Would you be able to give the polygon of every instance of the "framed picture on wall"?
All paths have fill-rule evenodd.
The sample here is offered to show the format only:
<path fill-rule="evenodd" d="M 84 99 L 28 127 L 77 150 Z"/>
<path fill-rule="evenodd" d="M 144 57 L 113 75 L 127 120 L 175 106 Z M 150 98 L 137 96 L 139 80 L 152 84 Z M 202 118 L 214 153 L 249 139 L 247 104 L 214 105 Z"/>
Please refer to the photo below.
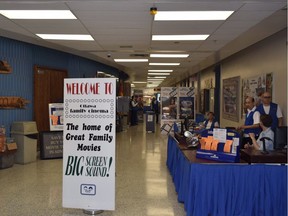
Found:
<path fill-rule="evenodd" d="M 248 96 L 253 97 L 255 101 L 255 105 L 258 106 L 261 102 L 261 95 L 266 91 L 270 92 L 271 96 L 272 95 L 273 81 L 273 73 L 269 73 L 265 74 L 261 74 L 256 76 L 246 78 L 242 80 L 242 98 L 241 102 L 242 118 L 246 117 L 245 116 L 246 110 L 244 106 L 245 100 Z"/>
<path fill-rule="evenodd" d="M 239 110 L 240 108 L 239 103 L 240 89 L 239 91 L 240 83 L 240 76 L 236 76 L 238 77 L 227 78 L 229 79 L 223 79 L 223 94 L 222 92 L 223 98 L 223 118 L 233 121 L 239 122 Z"/>

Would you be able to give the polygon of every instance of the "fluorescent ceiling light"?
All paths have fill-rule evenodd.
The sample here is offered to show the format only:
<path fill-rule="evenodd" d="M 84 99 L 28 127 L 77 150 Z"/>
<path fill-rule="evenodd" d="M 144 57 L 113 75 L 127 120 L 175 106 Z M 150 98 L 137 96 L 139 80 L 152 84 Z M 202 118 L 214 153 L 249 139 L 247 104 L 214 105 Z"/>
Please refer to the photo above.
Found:
<path fill-rule="evenodd" d="M 147 81 L 162 81 L 167 77 L 163 78 L 148 78 Z"/>
<path fill-rule="evenodd" d="M 152 84 L 147 84 L 147 87 L 150 88 L 154 87 L 158 87 L 158 85 Z"/>
<path fill-rule="evenodd" d="M 148 82 L 138 81 L 134 81 L 133 84 L 143 84 Z"/>
<path fill-rule="evenodd" d="M 173 72 L 173 70 L 154 70 L 150 69 L 152 70 L 148 70 L 148 72 Z"/>
<path fill-rule="evenodd" d="M 188 54 L 150 54 L 150 57 L 159 58 L 186 58 L 190 55 Z"/>
<path fill-rule="evenodd" d="M 176 66 L 181 64 L 179 63 L 149 63 L 149 65 L 158 66 L 166 66 L 164 65 L 169 66 L 174 66 L 175 65 Z"/>
<path fill-rule="evenodd" d="M 148 79 L 165 79 L 167 77 L 165 76 L 157 76 L 153 77 L 148 77 Z"/>
<path fill-rule="evenodd" d="M 148 62 L 148 59 L 114 59 L 115 62 Z"/>
<path fill-rule="evenodd" d="M 152 35 L 152 40 L 155 41 L 182 41 L 199 40 L 203 40 L 207 39 L 209 35 L 205 34 L 206 35 Z"/>
<path fill-rule="evenodd" d="M 148 75 L 170 75 L 170 73 L 148 73 Z"/>
<path fill-rule="evenodd" d="M 154 18 L 155 21 L 175 21 L 194 20 L 225 20 L 235 11 L 158 11 Z"/>
<path fill-rule="evenodd" d="M 35 34 L 38 36 L 43 39 L 52 40 L 80 40 L 87 41 L 91 41 L 95 40 L 91 37 L 91 35 L 74 34 Z"/>
<path fill-rule="evenodd" d="M 70 10 L 0 10 L 0 14 L 10 19 L 77 19 L 72 13 Z"/>

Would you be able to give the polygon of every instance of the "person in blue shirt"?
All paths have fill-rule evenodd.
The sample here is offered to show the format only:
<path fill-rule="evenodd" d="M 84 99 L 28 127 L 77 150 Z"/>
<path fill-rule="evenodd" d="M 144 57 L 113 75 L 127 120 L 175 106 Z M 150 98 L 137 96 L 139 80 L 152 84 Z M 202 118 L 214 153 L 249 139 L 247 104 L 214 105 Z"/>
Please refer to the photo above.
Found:
<path fill-rule="evenodd" d="M 252 141 L 252 145 L 248 144 L 250 143 L 245 144 L 244 148 L 252 148 L 256 150 L 263 150 L 263 146 L 265 141 L 265 147 L 267 151 L 270 151 L 274 149 L 274 144 L 273 146 L 274 138 L 274 133 L 272 129 L 271 128 L 272 122 L 273 120 L 271 116 L 266 114 L 262 114 L 260 117 L 260 126 L 262 129 L 262 131 L 259 136 L 257 140 L 256 141 L 255 134 L 253 133 L 249 133 L 250 137 Z M 263 138 L 269 138 L 264 141 L 263 142 Z"/>
<path fill-rule="evenodd" d="M 210 111 L 210 112 L 207 113 L 207 117 L 208 117 L 206 121 L 204 121 L 204 128 L 209 130 L 213 130 L 214 128 L 218 128 L 220 127 L 219 124 L 215 119 L 215 115 L 214 113 Z"/>
<path fill-rule="evenodd" d="M 271 127 L 273 131 L 274 129 L 275 131 L 276 127 L 282 126 L 283 120 L 283 115 L 280 108 L 278 104 L 271 102 L 271 94 L 268 92 L 264 92 L 261 97 L 262 104 L 260 104 L 257 108 L 257 112 L 258 110 L 260 114 L 267 114 L 271 115 L 273 121 Z"/>
<path fill-rule="evenodd" d="M 243 130 L 243 135 L 242 144 L 241 148 L 243 148 L 246 143 L 248 143 L 252 144 L 252 141 L 249 135 L 249 133 L 253 133 L 255 134 L 255 138 L 257 139 L 261 131 L 261 129 L 259 125 L 260 121 L 260 113 L 256 110 L 255 101 L 253 97 L 248 96 L 245 100 L 245 107 L 247 110 L 247 112 L 244 125 L 239 126 L 237 129 L 239 130 Z"/>

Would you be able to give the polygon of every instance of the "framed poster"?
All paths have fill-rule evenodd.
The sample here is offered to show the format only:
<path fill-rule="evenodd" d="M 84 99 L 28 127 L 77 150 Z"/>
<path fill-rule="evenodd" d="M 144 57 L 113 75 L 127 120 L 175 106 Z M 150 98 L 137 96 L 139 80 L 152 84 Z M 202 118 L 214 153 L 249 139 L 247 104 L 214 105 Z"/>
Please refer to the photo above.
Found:
<path fill-rule="evenodd" d="M 49 106 L 49 119 L 50 131 L 63 131 L 63 103 L 50 103 Z"/>
<path fill-rule="evenodd" d="M 245 102 L 245 100 L 248 96 L 253 97 L 255 101 L 255 105 L 258 106 L 261 102 L 261 95 L 266 91 L 270 92 L 271 96 L 272 95 L 273 79 L 273 73 L 269 73 L 267 74 L 263 74 L 256 76 L 246 78 L 242 80 L 242 99 L 241 103 L 242 117 L 244 117 L 246 112 L 246 110 L 244 106 Z"/>
<path fill-rule="evenodd" d="M 223 98 L 223 118 L 233 121 L 239 122 L 239 107 L 240 85 L 240 76 L 236 76 L 238 77 L 227 78 L 229 79 L 223 79 L 223 94 L 222 92 Z"/>

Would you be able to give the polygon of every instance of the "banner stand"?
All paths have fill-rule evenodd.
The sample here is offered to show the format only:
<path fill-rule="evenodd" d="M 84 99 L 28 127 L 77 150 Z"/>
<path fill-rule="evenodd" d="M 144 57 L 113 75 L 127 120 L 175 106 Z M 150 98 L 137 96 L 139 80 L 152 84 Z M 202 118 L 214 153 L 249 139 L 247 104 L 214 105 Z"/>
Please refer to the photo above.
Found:
<path fill-rule="evenodd" d="M 103 210 L 85 210 L 84 208 L 83 213 L 90 215 L 93 215 L 100 214 L 104 212 Z"/>

